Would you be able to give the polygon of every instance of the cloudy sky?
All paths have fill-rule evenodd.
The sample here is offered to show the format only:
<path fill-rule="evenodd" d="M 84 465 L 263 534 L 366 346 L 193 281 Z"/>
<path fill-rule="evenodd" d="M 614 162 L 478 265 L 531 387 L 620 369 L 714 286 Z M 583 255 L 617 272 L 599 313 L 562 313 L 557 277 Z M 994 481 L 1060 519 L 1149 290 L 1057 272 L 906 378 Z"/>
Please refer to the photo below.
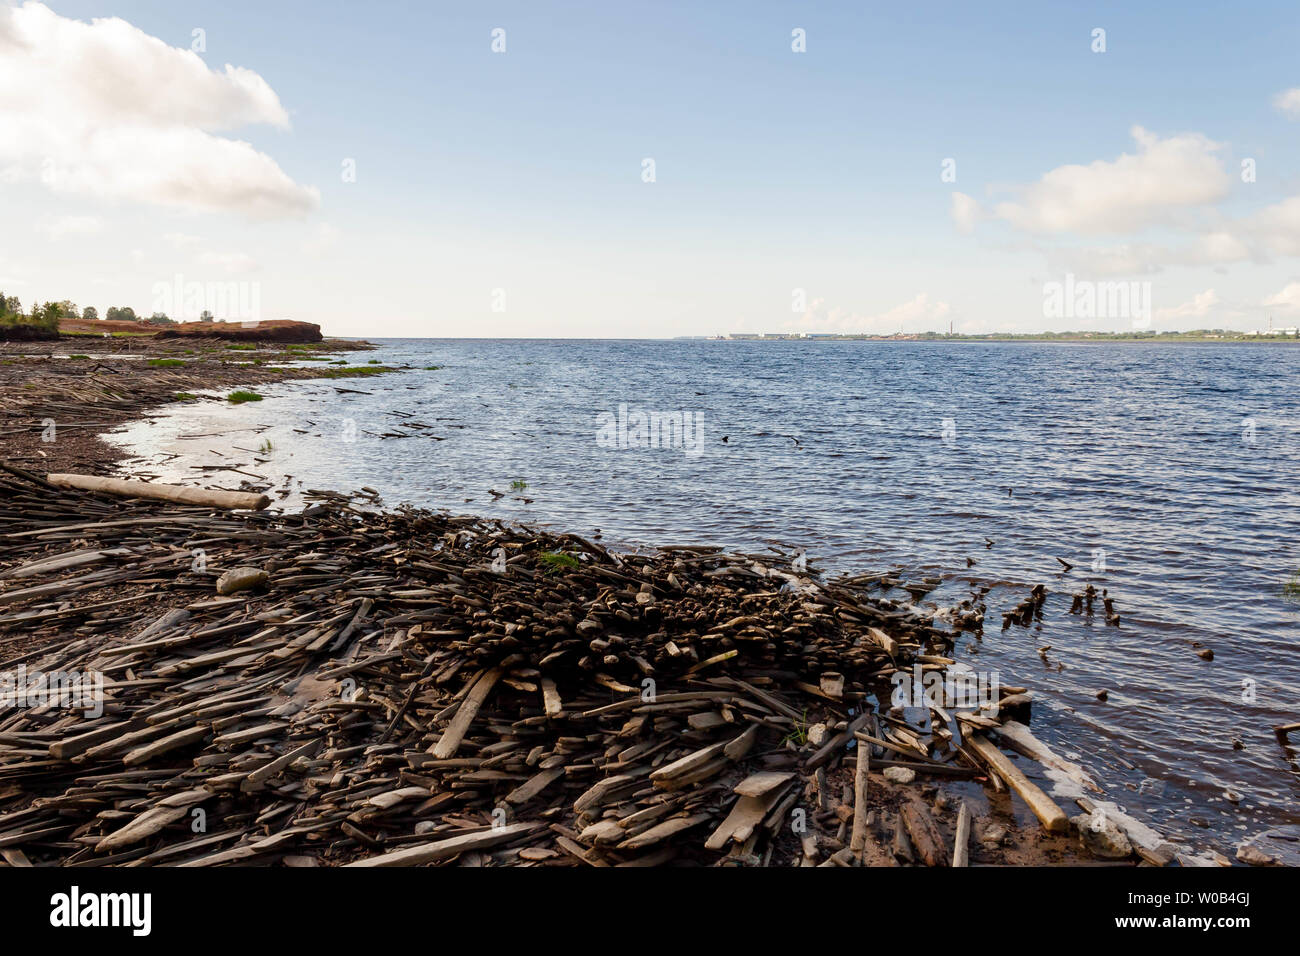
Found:
<path fill-rule="evenodd" d="M 244 283 L 266 318 L 303 318 L 339 335 L 652 337 L 740 331 L 986 331 L 1132 327 L 1129 318 L 1047 317 L 1044 288 L 1064 280 L 1148 282 L 1154 328 L 1253 328 L 1300 321 L 1300 7 L 1268 2 L 1210 12 L 1194 5 L 1012 4 L 708 3 L 446 2 L 32 2 L 0 2 L 0 290 L 18 296 L 153 311 L 162 285 Z"/>

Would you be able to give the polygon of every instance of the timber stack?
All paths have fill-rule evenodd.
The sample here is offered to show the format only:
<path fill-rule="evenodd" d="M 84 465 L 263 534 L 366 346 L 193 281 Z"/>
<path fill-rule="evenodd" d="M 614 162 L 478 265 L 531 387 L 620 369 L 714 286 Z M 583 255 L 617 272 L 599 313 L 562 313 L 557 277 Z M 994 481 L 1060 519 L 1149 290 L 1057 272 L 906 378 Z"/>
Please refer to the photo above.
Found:
<path fill-rule="evenodd" d="M 1066 816 L 992 741 L 996 739 L 1041 760 L 1046 748 L 996 709 L 891 706 L 895 674 L 948 669 L 955 633 L 915 607 L 877 599 L 852 579 L 822 582 L 776 554 L 744 555 L 687 547 L 621 555 L 581 536 L 547 533 L 471 517 L 406 509 L 379 513 L 336 494 L 298 514 L 220 511 L 203 505 L 109 496 L 8 468 L 0 471 L 0 672 L 97 687 L 95 701 L 15 700 L 0 708 L 0 853 L 10 865 L 593 865 L 813 865 L 998 863 L 1002 849 L 972 833 L 971 807 L 936 795 L 935 782 L 982 781 L 1020 794 L 1063 860 L 1086 853 L 1068 836 Z"/>

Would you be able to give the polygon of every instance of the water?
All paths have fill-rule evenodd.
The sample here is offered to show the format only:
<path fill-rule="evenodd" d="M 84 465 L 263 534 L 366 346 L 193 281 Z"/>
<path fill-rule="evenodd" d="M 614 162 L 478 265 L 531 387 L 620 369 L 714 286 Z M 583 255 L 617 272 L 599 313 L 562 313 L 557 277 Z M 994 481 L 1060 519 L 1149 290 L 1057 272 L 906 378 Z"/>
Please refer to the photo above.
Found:
<path fill-rule="evenodd" d="M 990 585 L 985 637 L 961 639 L 962 657 L 1036 693 L 1033 728 L 1042 739 L 1096 771 L 1117 803 L 1195 846 L 1226 851 L 1261 829 L 1300 822 L 1295 799 L 1300 772 L 1271 733 L 1272 726 L 1300 719 L 1299 608 L 1282 591 L 1300 566 L 1300 349 L 1283 346 L 390 340 L 360 358 L 415 366 L 389 377 L 271 385 L 260 404 L 189 406 L 127 429 L 120 440 L 146 460 L 132 466 L 162 478 L 236 487 L 244 475 L 196 470 L 194 465 L 235 463 L 294 491 L 284 503 L 297 504 L 302 488 L 376 488 L 386 501 L 483 514 L 589 534 L 626 548 L 702 542 L 747 550 L 804 548 L 811 565 L 823 571 L 903 571 L 906 580 L 942 575 L 945 585 L 924 600 L 944 605 Z M 597 443 L 598 415 L 638 410 L 702 415 L 703 448 L 607 448 Z M 1123 621 L 1119 629 L 1069 614 L 1070 595 L 1088 582 L 1109 590 Z M 1041 581 L 1050 589 L 1042 625 L 1000 631 L 1001 616 Z M 269 460 L 258 464 L 252 452 L 270 440 Z M 1212 662 L 1197 657 L 1197 644 L 1213 649 Z"/>

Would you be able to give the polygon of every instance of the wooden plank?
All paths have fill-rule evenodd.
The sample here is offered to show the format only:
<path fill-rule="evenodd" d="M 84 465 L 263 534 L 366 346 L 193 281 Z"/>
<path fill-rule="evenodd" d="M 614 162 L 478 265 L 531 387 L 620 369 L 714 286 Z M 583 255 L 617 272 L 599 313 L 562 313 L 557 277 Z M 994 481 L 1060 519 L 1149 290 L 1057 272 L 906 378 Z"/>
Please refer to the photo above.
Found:
<path fill-rule="evenodd" d="M 1102 793 L 1101 789 L 1092 777 L 1082 766 L 1062 758 L 1044 743 L 1033 735 L 1027 726 L 1016 721 L 1007 720 L 997 728 L 997 736 L 1013 749 L 1025 756 L 1035 760 L 1044 766 L 1064 774 L 1072 781 L 1095 793 Z"/>
<path fill-rule="evenodd" d="M 941 834 L 927 809 L 917 799 L 911 798 L 900 808 L 900 816 L 913 846 L 923 863 L 927 866 L 933 867 L 946 866 L 948 862 Z"/>
<path fill-rule="evenodd" d="M 563 766 L 541 771 L 506 796 L 506 802 L 517 805 L 523 804 L 532 799 L 552 783 L 566 774 Z"/>
<path fill-rule="evenodd" d="M 1031 781 L 995 746 L 984 737 L 971 734 L 967 742 L 987 763 L 992 769 L 1031 809 L 1048 832 L 1063 833 L 1068 830 L 1068 818 L 1064 811 L 1035 784 Z"/>
<path fill-rule="evenodd" d="M 471 833 L 397 850 L 348 863 L 347 867 L 396 867 L 417 866 L 449 859 L 462 853 L 496 846 L 538 829 L 544 825 L 539 823 L 518 823 L 499 827 L 489 828 Z"/>
<path fill-rule="evenodd" d="M 755 797 L 761 797 L 773 789 L 779 787 L 795 777 L 795 772 L 785 772 L 765 771 L 752 774 L 735 786 L 734 792 L 742 796 Z"/>
<path fill-rule="evenodd" d="M 122 497 L 149 499 L 233 510 L 261 510 L 272 502 L 265 494 L 230 491 L 211 490 L 193 487 L 75 474 L 48 474 L 45 479 L 56 487 L 90 491 Z"/>
<path fill-rule="evenodd" d="M 548 677 L 543 677 L 540 682 L 543 696 L 544 712 L 548 717 L 554 717 L 562 712 L 563 705 L 554 680 Z"/>
<path fill-rule="evenodd" d="M 618 849 L 623 850 L 638 849 L 658 843 L 676 834 L 692 828 L 713 818 L 713 813 L 701 812 L 692 815 L 672 818 L 618 844 Z"/>
<path fill-rule="evenodd" d="M 850 848 L 855 855 L 860 855 L 865 851 L 867 831 L 867 802 L 869 782 L 870 758 L 870 746 L 860 738 L 857 741 L 857 749 L 854 784 L 854 812 L 850 843 Z"/>
<path fill-rule="evenodd" d="M 450 724 L 437 743 L 430 751 L 436 759 L 444 759 L 454 756 L 461 744 L 465 734 L 491 690 L 504 671 L 500 668 L 492 668 L 481 675 L 460 705 Z"/>
<path fill-rule="evenodd" d="M 967 803 L 963 798 L 961 802 L 956 829 L 952 862 L 952 867 L 969 867 L 969 842 L 971 826 L 971 814 Z"/>

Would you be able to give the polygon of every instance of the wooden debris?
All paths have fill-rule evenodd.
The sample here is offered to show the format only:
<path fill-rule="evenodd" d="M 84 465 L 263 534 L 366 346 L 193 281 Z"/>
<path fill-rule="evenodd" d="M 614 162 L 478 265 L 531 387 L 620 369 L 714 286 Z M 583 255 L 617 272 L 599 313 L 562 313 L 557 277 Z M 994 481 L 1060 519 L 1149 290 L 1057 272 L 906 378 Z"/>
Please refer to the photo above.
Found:
<path fill-rule="evenodd" d="M 870 786 L 871 768 L 905 765 L 920 777 L 982 774 L 989 764 L 1049 823 L 1044 797 L 978 731 L 1003 727 L 996 715 L 948 714 L 936 705 L 922 727 L 870 707 L 897 669 L 951 662 L 953 636 L 927 617 L 870 596 L 866 585 L 802 578 L 794 589 L 759 557 L 697 548 L 617 556 L 579 537 L 507 527 L 497 522 L 412 510 L 377 513 L 323 493 L 307 513 L 239 512 L 48 486 L 26 474 L 0 469 L 0 670 L 101 675 L 99 707 L 22 707 L 0 710 L 0 851 L 9 865 L 409 865 L 652 866 L 675 861 L 719 865 L 852 865 L 894 817 L 894 854 L 900 861 L 944 865 L 949 838 L 922 804 L 887 783 Z M 245 567 L 268 572 L 258 589 L 213 594 L 219 577 Z M 188 821 L 205 811 L 221 824 L 211 833 L 192 831 Z M 790 821 L 797 809 L 808 824 L 792 841 Z M 576 563 L 555 565 L 541 557 L 559 552 Z M 1006 739 L 1033 740 L 1013 727 Z M 492 570 L 501 549 L 506 571 Z M 953 862 L 967 859 L 960 839 Z"/>
<path fill-rule="evenodd" d="M 146 498 L 183 504 L 226 509 L 264 509 L 271 503 L 271 499 L 263 494 L 202 489 L 190 486 L 173 485 L 75 474 L 48 474 L 45 480 L 54 487 L 87 490 L 131 498 Z"/>
<path fill-rule="evenodd" d="M 1068 818 L 1064 811 L 988 740 L 973 734 L 968 740 L 971 746 L 988 764 L 991 769 L 1025 802 L 1038 818 L 1045 829 L 1053 833 L 1062 833 L 1068 830 Z"/>
<path fill-rule="evenodd" d="M 954 840 L 954 849 L 952 857 L 952 867 L 967 867 L 969 863 L 969 843 L 971 828 L 971 815 L 967 801 L 961 800 Z"/>

